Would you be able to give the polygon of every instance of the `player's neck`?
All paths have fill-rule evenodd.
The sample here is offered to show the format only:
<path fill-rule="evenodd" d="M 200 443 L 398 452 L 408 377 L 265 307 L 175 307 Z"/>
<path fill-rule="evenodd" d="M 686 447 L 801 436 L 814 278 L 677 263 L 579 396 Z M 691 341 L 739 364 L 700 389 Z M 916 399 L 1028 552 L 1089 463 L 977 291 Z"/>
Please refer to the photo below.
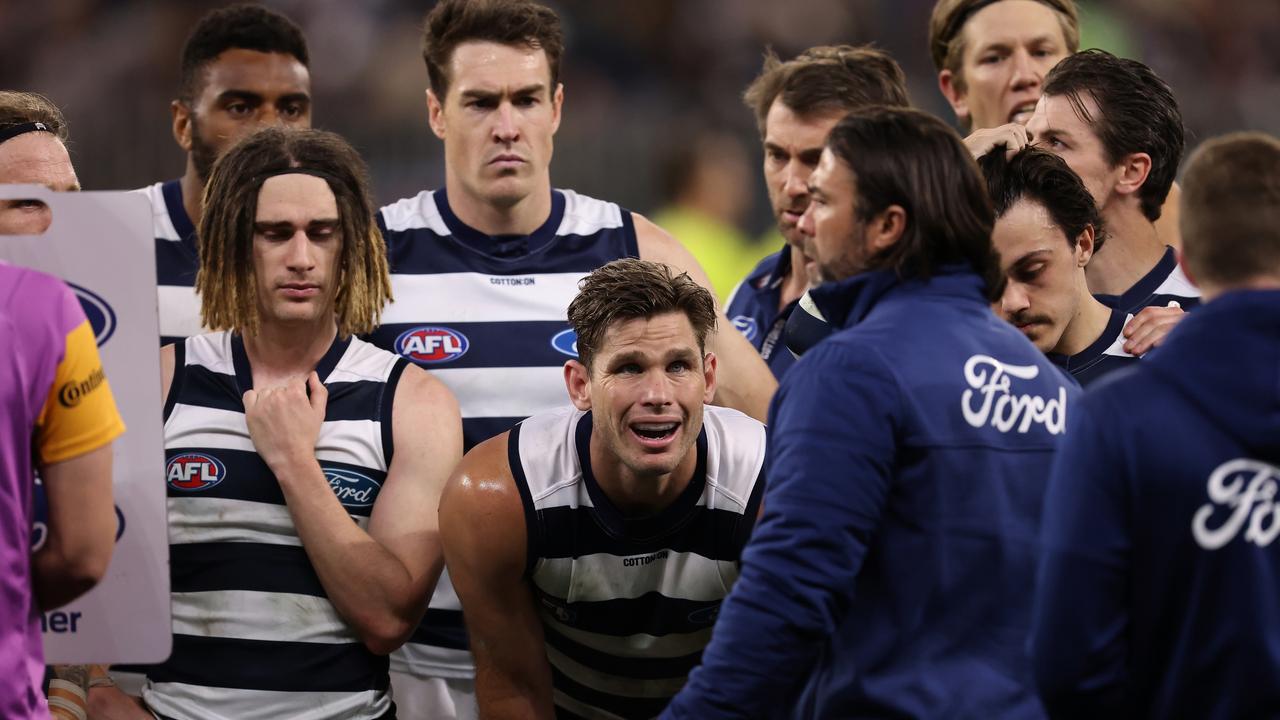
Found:
<path fill-rule="evenodd" d="M 488 235 L 529 235 L 539 228 L 550 217 L 552 206 L 550 182 L 548 177 L 544 182 L 537 183 L 535 189 L 523 198 L 510 205 L 496 205 L 484 198 L 477 197 L 465 191 L 459 182 L 446 183 L 449 207 L 459 220 L 468 226 Z"/>
<path fill-rule="evenodd" d="M 1094 255 L 1085 270 L 1090 291 L 1095 294 L 1120 295 L 1128 290 L 1156 266 L 1166 251 L 1166 246 L 1159 238 L 1154 225 L 1135 208 L 1123 208 L 1105 215 L 1104 219 L 1107 225 L 1108 239 Z"/>
<path fill-rule="evenodd" d="M 193 226 L 198 228 L 202 217 L 202 201 L 205 183 L 199 177 L 192 160 L 188 159 L 186 170 L 180 180 L 183 206 Z"/>
<path fill-rule="evenodd" d="M 244 346 L 252 371 L 254 386 L 258 388 L 278 385 L 288 379 L 303 376 L 314 370 L 331 346 L 336 336 L 336 320 L 331 316 L 314 322 L 299 322 L 283 323 L 268 321 L 262 322 L 257 333 L 243 335 Z"/>
<path fill-rule="evenodd" d="M 804 262 L 803 255 L 800 250 L 792 245 L 788 245 L 786 250 L 790 255 L 791 262 L 789 272 L 783 280 L 780 290 L 779 311 L 800 298 L 810 288 L 809 279 L 803 266 Z"/>
<path fill-rule="evenodd" d="M 691 447 L 685 458 L 673 472 L 657 476 L 635 474 L 611 454 L 607 446 L 597 433 L 593 433 L 590 443 L 591 465 L 596 482 L 615 507 L 627 516 L 642 516 L 655 514 L 669 507 L 681 494 L 691 481 L 697 465 L 697 450 Z"/>
<path fill-rule="evenodd" d="M 1083 291 L 1076 315 L 1066 328 L 1052 352 L 1068 356 L 1074 356 L 1085 350 L 1100 338 L 1105 331 L 1110 320 L 1112 310 L 1097 300 L 1087 291 Z"/>

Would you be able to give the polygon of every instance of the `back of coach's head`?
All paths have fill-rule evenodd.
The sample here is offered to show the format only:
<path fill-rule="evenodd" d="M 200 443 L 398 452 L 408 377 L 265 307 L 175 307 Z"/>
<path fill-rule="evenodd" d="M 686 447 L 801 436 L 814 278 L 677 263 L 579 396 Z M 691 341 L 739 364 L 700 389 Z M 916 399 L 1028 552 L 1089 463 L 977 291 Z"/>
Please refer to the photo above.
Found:
<path fill-rule="evenodd" d="M 836 158 L 853 170 L 857 219 L 864 223 L 893 205 L 903 208 L 906 222 L 900 239 L 868 260 L 867 268 L 894 270 L 902 278 L 929 278 L 945 265 L 966 264 L 984 280 L 988 299 L 998 298 L 1003 288 L 1003 275 L 990 239 L 995 218 L 982 175 L 958 134 L 939 119 L 914 109 L 876 107 L 851 113 L 835 126 L 826 143 Z"/>
<path fill-rule="evenodd" d="M 1183 242 L 1183 259 L 1194 280 L 1199 284 L 1221 290 L 1242 286 L 1259 277 L 1280 279 L 1280 140 L 1265 133 L 1232 133 L 1207 141 L 1191 156 L 1184 174 L 1182 189 L 1180 225 Z"/>

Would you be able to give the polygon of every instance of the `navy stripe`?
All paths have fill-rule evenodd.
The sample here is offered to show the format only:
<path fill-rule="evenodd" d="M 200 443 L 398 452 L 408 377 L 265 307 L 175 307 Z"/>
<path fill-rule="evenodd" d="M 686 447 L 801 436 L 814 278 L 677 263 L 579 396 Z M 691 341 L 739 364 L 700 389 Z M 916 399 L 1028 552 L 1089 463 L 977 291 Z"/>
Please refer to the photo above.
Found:
<path fill-rule="evenodd" d="M 681 523 L 666 534 L 640 540 L 619 536 L 604 528 L 595 516 L 596 508 L 557 506 L 536 510 L 537 518 L 541 525 L 539 556 L 550 558 L 572 558 L 587 554 L 604 553 L 621 556 L 644 554 L 666 549 L 678 552 L 694 553 L 713 560 L 736 561 L 740 559 L 742 545 L 729 542 L 727 538 L 739 537 L 744 516 L 736 512 L 697 506 L 688 511 Z M 748 534 L 753 519 L 749 517 L 746 521 Z"/>
<path fill-rule="evenodd" d="M 171 222 L 178 236 L 194 248 L 196 230 L 186 211 L 183 201 L 180 179 L 173 179 L 162 184 L 162 196 Z"/>
<path fill-rule="evenodd" d="M 1085 388 L 1109 374 L 1140 360 L 1136 357 L 1125 357 L 1109 355 L 1102 355 L 1093 362 L 1070 371 L 1072 376 Z"/>
<path fill-rule="evenodd" d="M 557 669 L 551 665 L 553 686 L 557 689 L 576 700 L 627 719 L 645 720 L 657 717 L 667 705 L 671 698 L 645 698 L 620 696 L 595 690 L 572 680 Z"/>
<path fill-rule="evenodd" d="M 534 589 L 542 606 L 554 608 L 553 612 L 567 626 L 597 634 L 620 637 L 643 633 L 656 636 L 697 632 L 711 627 L 714 623 L 721 600 L 697 601 L 667 597 L 655 591 L 646 593 L 636 598 L 595 601 L 568 602 L 547 593 L 535 584 Z"/>
<path fill-rule="evenodd" d="M 205 366 L 197 364 L 185 365 L 184 371 L 185 377 L 182 390 L 177 401 L 184 405 L 242 413 L 244 409 L 242 398 L 243 393 L 238 387 L 235 376 L 229 374 L 214 372 Z"/>
<path fill-rule="evenodd" d="M 557 350 L 551 343 L 554 337 L 570 327 L 567 321 L 534 321 L 407 323 L 386 324 L 381 326 L 365 339 L 378 347 L 400 355 L 429 370 L 448 368 L 533 367 L 560 366 L 573 357 Z M 404 343 L 397 342 L 401 336 L 415 328 L 442 327 L 461 335 L 466 341 L 466 350 L 452 359 L 435 361 L 419 361 L 408 353 L 412 350 L 412 336 L 407 337 Z"/>
<path fill-rule="evenodd" d="M 519 438 L 521 425 L 517 425 L 508 432 L 508 464 L 515 484 L 521 497 L 526 531 L 526 550 L 525 577 L 528 578 L 542 552 L 541 533 L 542 526 L 537 521 L 535 506 L 528 486 L 528 482 L 519 453 Z"/>
<path fill-rule="evenodd" d="M 764 492 L 767 484 L 765 470 L 768 466 L 767 457 L 761 466 L 746 506 L 740 518 L 739 524 L 731 534 L 725 537 L 731 537 L 730 551 L 735 556 L 730 559 L 740 561 L 742 551 L 749 539 L 759 514 Z"/>
<path fill-rule="evenodd" d="M 422 621 L 407 642 L 465 651 L 470 650 L 463 615 L 460 611 L 429 608 L 426 612 Z"/>
<path fill-rule="evenodd" d="M 157 284 L 167 286 L 194 287 L 198 266 L 198 258 L 194 248 L 185 242 L 156 238 L 155 245 Z"/>
<path fill-rule="evenodd" d="M 476 418 L 463 418 L 462 422 L 464 438 L 464 453 L 480 443 L 509 430 L 525 419 L 524 417 L 480 417 Z"/>
<path fill-rule="evenodd" d="M 668 658 L 648 657 L 629 657 L 617 656 L 580 644 L 544 625 L 544 638 L 547 644 L 581 664 L 604 673 L 626 678 L 640 679 L 664 679 L 687 676 L 701 661 L 702 651 L 682 656 Z"/>
<path fill-rule="evenodd" d="M 394 400 L 399 382 L 408 363 L 402 359 L 398 359 L 394 365 L 385 382 L 380 397 L 379 416 L 382 440 L 384 461 L 388 468 L 391 467 L 394 451 L 394 433 L 393 410 Z"/>
<path fill-rule="evenodd" d="M 242 393 L 234 376 L 215 372 L 202 365 L 191 365 L 186 368 L 187 377 L 179 402 L 185 405 L 240 413 L 244 412 Z M 379 381 L 355 381 L 349 382 L 325 383 L 329 396 L 326 406 L 325 421 L 355 421 L 382 418 L 381 406 L 383 393 L 386 383 Z"/>
<path fill-rule="evenodd" d="M 170 546 L 171 586 L 173 592 L 244 591 L 287 593 L 326 598 L 328 597 L 303 547 L 239 542 L 176 544 Z"/>
<path fill-rule="evenodd" d="M 185 340 L 174 343 L 174 369 L 167 395 L 164 402 L 162 419 L 167 421 L 172 412 L 183 389 L 184 380 L 188 370 L 186 365 Z"/>
<path fill-rule="evenodd" d="M 486 255 L 452 236 L 440 235 L 425 227 L 386 232 L 385 237 L 388 247 L 388 258 L 392 274 L 474 273 L 504 276 L 524 276 L 537 274 L 578 272 L 585 274 L 617 258 L 637 256 L 635 232 L 625 224 L 619 227 L 605 229 L 589 235 L 558 235 L 553 242 L 548 243 L 528 254 L 502 258 Z M 624 218 L 630 214 L 623 210 Z"/>
<path fill-rule="evenodd" d="M 285 498 L 277 480 L 266 464 L 257 453 L 243 450 L 199 447 L 166 447 L 166 459 L 187 454 L 198 454 L 211 457 L 223 464 L 224 474 L 216 483 L 201 489 L 185 490 L 168 483 L 167 490 L 168 498 L 217 498 L 264 503 L 282 506 L 286 505 Z M 319 462 L 323 470 L 343 470 L 370 478 L 380 487 L 387 477 L 385 472 L 357 465 L 328 460 Z M 343 505 L 349 514 L 367 517 L 371 514 L 372 504 L 361 505 Z"/>
<path fill-rule="evenodd" d="M 162 335 L 160 338 L 160 347 L 167 345 L 173 344 L 177 345 L 182 343 L 186 338 L 186 336 L 170 336 Z"/>
<path fill-rule="evenodd" d="M 287 692 L 361 692 L 370 690 L 385 691 L 389 685 L 387 656 L 375 656 L 360 644 L 328 644 L 213 638 L 173 634 L 173 653 L 166 662 L 147 671 L 151 682 L 175 682 L 203 686 Z"/>

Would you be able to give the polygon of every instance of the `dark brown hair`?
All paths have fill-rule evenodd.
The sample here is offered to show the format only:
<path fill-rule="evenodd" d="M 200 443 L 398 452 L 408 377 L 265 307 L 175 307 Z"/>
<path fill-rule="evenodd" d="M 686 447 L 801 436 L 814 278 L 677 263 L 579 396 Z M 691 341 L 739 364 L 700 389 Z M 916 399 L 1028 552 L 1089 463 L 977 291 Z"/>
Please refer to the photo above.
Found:
<path fill-rule="evenodd" d="M 39 122 L 47 126 L 64 144 L 68 141 L 69 131 L 63 114 L 49 99 L 37 93 L 10 91 L 0 91 L 0 131 L 28 123 Z"/>
<path fill-rule="evenodd" d="M 987 188 L 997 217 L 1001 217 L 1020 200 L 1027 199 L 1044 207 L 1057 227 L 1064 233 L 1069 244 L 1074 248 L 1080 235 L 1086 228 L 1093 227 L 1095 253 L 1104 242 L 1103 220 L 1093 198 L 1082 181 L 1059 156 L 1029 145 L 1009 159 L 1000 147 L 977 160 L 987 181 Z"/>
<path fill-rule="evenodd" d="M 1163 204 L 1174 181 L 1185 143 L 1185 131 L 1181 114 L 1171 88 L 1146 65 L 1135 60 L 1120 58 L 1102 50 L 1090 49 L 1064 58 L 1045 77 L 1044 95 L 1067 97 L 1078 117 L 1090 126 L 1103 145 L 1107 161 L 1113 167 L 1130 153 L 1146 153 L 1151 159 L 1150 171 L 1138 194 L 1143 214 L 1153 222 L 1159 218 Z M 1090 113 L 1083 100 L 1091 96 L 1098 108 L 1097 118 Z"/>
<path fill-rule="evenodd" d="M 833 128 L 826 144 L 837 158 L 854 172 L 857 218 L 864 223 L 894 204 L 906 211 L 906 227 L 897 242 L 869 258 L 870 269 L 892 269 L 902 278 L 929 278 L 945 265 L 967 263 L 984 280 L 989 299 L 999 298 L 1005 282 L 990 238 L 995 216 L 977 166 L 957 133 L 936 117 L 914 109 L 874 107 L 850 113 Z"/>
<path fill-rule="evenodd" d="M 829 112 L 845 112 L 871 105 L 909 107 L 905 76 L 899 65 L 887 54 L 873 47 L 841 45 L 812 47 L 791 60 L 783 62 L 772 50 L 766 51 L 762 71 L 743 94 L 744 102 L 755 114 L 761 135 L 765 134 L 766 117 L 776 99 L 797 114 L 803 116 Z"/>
<path fill-rule="evenodd" d="M 1180 223 L 1184 260 L 1194 277 L 1226 287 L 1262 274 L 1280 274 L 1280 140 L 1263 132 L 1247 132 L 1226 135 L 1206 141 L 1192 155 L 1185 170 L 1182 187 Z"/>
<path fill-rule="evenodd" d="M 568 307 L 568 319 L 577 336 L 577 350 L 580 362 L 590 368 L 594 354 L 598 351 L 609 328 L 618 322 L 652 317 L 671 312 L 683 312 L 689 320 L 701 351 L 705 350 L 705 336 L 715 328 L 717 315 L 712 295 L 683 272 L 676 275 L 669 266 L 635 258 L 625 258 L 610 262 L 589 274 L 580 284 L 580 291 Z"/>
<path fill-rule="evenodd" d="M 202 301 L 202 319 L 207 327 L 253 333 L 259 328 L 259 314 L 253 257 L 253 244 L 259 194 L 264 180 L 294 167 L 323 177 L 336 197 L 341 244 L 334 281 L 337 286 L 334 309 L 340 337 L 369 332 L 376 327 L 384 304 L 392 298 L 385 247 L 376 225 L 367 168 L 357 152 L 341 136 L 321 130 L 270 128 L 258 131 L 240 141 L 215 164 L 203 196 L 204 211 L 198 230 L 199 270 L 195 284 Z"/>
<path fill-rule="evenodd" d="M 453 52 L 459 44 L 471 41 L 486 41 L 509 45 L 522 45 L 532 49 L 542 49 L 546 55 L 551 74 L 549 92 L 553 93 L 559 80 L 560 63 L 564 50 L 564 38 L 559 18 L 551 9 L 529 0 L 441 0 L 426 16 L 422 44 L 422 54 L 427 68 L 430 87 L 443 104 L 450 81 L 448 68 Z"/>
<path fill-rule="evenodd" d="M 964 85 L 962 57 L 965 49 L 963 27 L 972 16 L 982 9 L 1002 0 L 938 0 L 935 4 L 929 20 L 928 39 L 930 53 L 937 72 L 947 69 L 953 73 L 957 89 L 963 91 Z M 1080 34 L 1078 13 L 1074 0 L 1034 0 L 1048 7 L 1057 15 L 1069 54 L 1078 51 Z"/>

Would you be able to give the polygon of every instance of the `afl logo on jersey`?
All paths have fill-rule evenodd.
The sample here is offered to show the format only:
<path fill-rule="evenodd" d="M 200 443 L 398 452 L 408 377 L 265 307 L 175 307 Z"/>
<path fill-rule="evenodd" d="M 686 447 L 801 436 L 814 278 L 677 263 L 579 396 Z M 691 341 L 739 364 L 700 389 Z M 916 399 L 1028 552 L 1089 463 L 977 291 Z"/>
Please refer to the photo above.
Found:
<path fill-rule="evenodd" d="M 736 329 L 743 334 L 748 341 L 753 341 L 757 333 L 758 324 L 754 318 L 743 315 L 738 315 L 733 318 L 731 322 Z"/>
<path fill-rule="evenodd" d="M 166 476 L 169 486 L 179 491 L 201 491 L 213 487 L 222 481 L 226 475 L 225 467 L 222 462 L 207 454 L 191 452 L 174 456 L 168 459 Z"/>
<path fill-rule="evenodd" d="M 418 363 L 435 364 L 451 362 L 465 354 L 469 348 L 469 341 L 463 334 L 449 328 L 437 326 L 423 326 L 411 329 L 403 333 L 397 338 L 395 346 L 397 352 L 404 357 Z"/>
<path fill-rule="evenodd" d="M 349 470 L 333 468 L 324 468 L 323 472 L 331 487 L 341 504 L 347 507 L 370 507 L 374 504 L 380 489 L 380 483 L 362 474 Z"/>
<path fill-rule="evenodd" d="M 108 341 L 116 329 L 117 320 L 113 309 L 102 297 L 83 287 L 70 283 L 66 283 L 75 294 L 88 320 L 95 337 L 96 344 L 100 347 Z"/>
<path fill-rule="evenodd" d="M 576 332 L 572 329 L 566 329 L 556 334 L 551 340 L 552 347 L 559 352 L 565 355 L 576 358 L 578 357 L 577 339 Z"/>

